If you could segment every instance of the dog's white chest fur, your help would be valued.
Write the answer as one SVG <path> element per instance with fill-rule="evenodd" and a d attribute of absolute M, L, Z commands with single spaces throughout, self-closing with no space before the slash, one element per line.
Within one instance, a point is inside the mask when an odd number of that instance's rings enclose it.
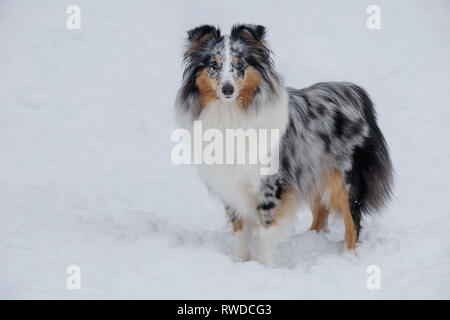
<path fill-rule="evenodd" d="M 199 172 L 201 177 L 211 189 L 228 205 L 235 209 L 237 214 L 242 217 L 248 219 L 252 219 L 256 218 L 256 210 L 260 185 L 262 177 L 260 169 L 262 164 L 249 164 L 249 158 L 247 157 L 245 164 L 218 164 L 208 165 L 206 164 L 198 165 Z M 225 140 L 227 138 L 226 129 L 241 129 L 245 130 L 250 129 L 258 131 L 260 129 L 278 129 L 280 140 L 284 133 L 288 122 L 288 113 L 287 98 L 282 97 L 278 103 L 271 105 L 257 105 L 253 104 L 246 109 L 241 108 L 233 102 L 225 102 L 220 100 L 209 105 L 203 110 L 198 119 L 202 123 L 203 131 L 212 128 L 220 130 Z M 225 146 L 224 151 L 224 159 L 228 151 Z M 247 142 L 246 149 L 247 155 L 249 146 Z M 224 140 L 224 147 L 227 143 Z"/>

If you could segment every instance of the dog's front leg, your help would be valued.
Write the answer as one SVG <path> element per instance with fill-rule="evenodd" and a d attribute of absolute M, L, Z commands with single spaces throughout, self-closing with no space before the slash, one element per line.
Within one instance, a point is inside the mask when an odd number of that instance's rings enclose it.
<path fill-rule="evenodd" d="M 292 226 L 296 211 L 298 207 L 298 197 L 296 191 L 291 186 L 284 184 L 278 180 L 273 181 L 266 181 L 261 192 L 260 203 L 258 209 L 260 219 L 259 236 L 259 262 L 269 267 L 276 267 L 276 253 L 277 245 L 288 233 Z"/>
<path fill-rule="evenodd" d="M 245 222 L 242 218 L 237 215 L 236 211 L 228 206 L 226 206 L 226 211 L 228 215 L 230 221 L 233 227 L 234 237 L 235 235 L 235 241 L 233 253 L 233 259 L 236 261 L 248 261 L 250 257 L 250 250 L 249 245 L 251 238 L 251 229 L 249 223 Z"/>

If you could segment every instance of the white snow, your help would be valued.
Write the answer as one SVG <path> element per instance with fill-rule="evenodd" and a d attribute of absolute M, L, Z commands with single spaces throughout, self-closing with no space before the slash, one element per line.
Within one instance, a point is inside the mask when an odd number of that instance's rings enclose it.
<path fill-rule="evenodd" d="M 59 298 L 63 299 L 146 298 L 198 298 L 271 299 L 354 298 L 358 299 L 405 298 L 450 298 L 450 190 L 449 186 L 450 44 L 448 36 L 450 3 L 444 0 L 406 1 L 252 1 L 245 4 L 240 1 L 91 1 L 85 0 L 21 1 L 1 0 L 0 9 L 0 298 Z M 221 205 L 205 188 L 192 167 L 172 165 L 170 134 L 174 128 L 173 103 L 181 80 L 183 43 L 187 30 L 203 23 L 216 24 L 226 31 L 236 22 L 252 22 L 266 25 L 277 68 L 289 86 L 304 87 L 318 81 L 347 80 L 365 86 L 376 103 L 380 125 L 390 146 L 396 172 L 395 198 L 381 216 L 366 219 L 357 258 L 342 253 L 343 231 L 341 222 L 332 223 L 332 237 L 307 231 L 312 219 L 308 210 L 300 211 L 294 236 L 280 246 L 280 267 L 275 269 L 265 268 L 254 261 L 236 264 L 231 260 L 232 236 Z M 75 3 L 81 7 L 81 30 L 67 30 L 66 7 Z M 368 30 L 366 9 L 371 3 L 381 7 L 381 30 Z M 69 290 L 66 286 L 68 265 L 79 265 L 81 269 L 81 290 Z M 369 290 L 366 285 L 369 265 L 378 265 L 381 271 L 381 290 Z"/>

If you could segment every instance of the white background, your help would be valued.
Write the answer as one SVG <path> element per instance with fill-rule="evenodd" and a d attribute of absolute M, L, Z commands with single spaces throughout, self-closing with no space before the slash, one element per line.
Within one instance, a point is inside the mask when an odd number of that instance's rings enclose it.
<path fill-rule="evenodd" d="M 450 298 L 449 131 L 450 101 L 450 1 L 248 1 L 49 1 L 1 0 L 0 5 L 0 298 L 245 298 L 352 298 L 363 299 L 394 298 Z M 187 30 L 203 23 L 219 25 L 226 34 L 236 22 L 251 22 L 266 25 L 277 68 L 289 86 L 300 88 L 319 81 L 340 80 L 352 81 L 366 88 L 375 102 L 381 127 L 389 144 L 396 172 L 394 199 L 382 215 L 365 220 L 357 259 L 342 254 L 343 225 L 334 221 L 331 238 L 306 231 L 312 219 L 305 208 L 300 212 L 294 236 L 280 246 L 280 268 L 268 270 L 255 262 L 233 263 L 230 258 L 232 236 L 220 203 L 206 191 L 192 167 L 173 165 L 170 160 L 170 135 L 175 126 L 173 119 L 173 102 L 181 80 L 183 45 Z M 81 268 L 82 290 L 68 290 L 66 268 L 73 263 Z M 68 31 L 66 9 L 72 3 L 81 7 L 81 30 Z M 381 30 L 368 30 L 366 9 L 371 3 L 381 7 Z M 374 263 L 381 268 L 381 290 L 368 290 L 366 268 Z"/>

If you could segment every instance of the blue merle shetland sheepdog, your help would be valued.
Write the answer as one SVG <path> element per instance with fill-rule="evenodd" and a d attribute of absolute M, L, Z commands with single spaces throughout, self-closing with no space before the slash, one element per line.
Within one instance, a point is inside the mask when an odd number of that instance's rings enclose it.
<path fill-rule="evenodd" d="M 233 26 L 230 35 L 222 35 L 219 29 L 207 24 L 188 31 L 188 43 L 184 58 L 185 66 L 182 85 L 178 93 L 176 104 L 177 114 L 183 125 L 191 130 L 193 121 L 202 121 L 203 127 L 223 130 L 231 128 L 279 129 L 281 133 L 279 144 L 279 169 L 277 174 L 262 176 L 255 166 L 245 165 L 199 165 L 200 175 L 210 189 L 223 201 L 226 212 L 232 224 L 236 240 L 234 257 L 241 260 L 249 259 L 249 241 L 254 229 L 259 229 L 259 262 L 269 266 L 275 265 L 276 245 L 283 233 L 292 223 L 299 205 L 306 204 L 311 208 L 313 219 L 311 230 L 326 230 L 329 211 L 342 215 L 345 226 L 345 249 L 355 250 L 361 228 L 361 215 L 379 210 L 390 197 L 393 177 L 391 161 L 385 140 L 376 122 L 376 115 L 372 102 L 364 89 L 351 83 L 341 82 L 318 83 L 303 89 L 286 88 L 274 68 L 271 52 L 265 39 L 266 29 L 260 25 L 240 25 Z"/>

